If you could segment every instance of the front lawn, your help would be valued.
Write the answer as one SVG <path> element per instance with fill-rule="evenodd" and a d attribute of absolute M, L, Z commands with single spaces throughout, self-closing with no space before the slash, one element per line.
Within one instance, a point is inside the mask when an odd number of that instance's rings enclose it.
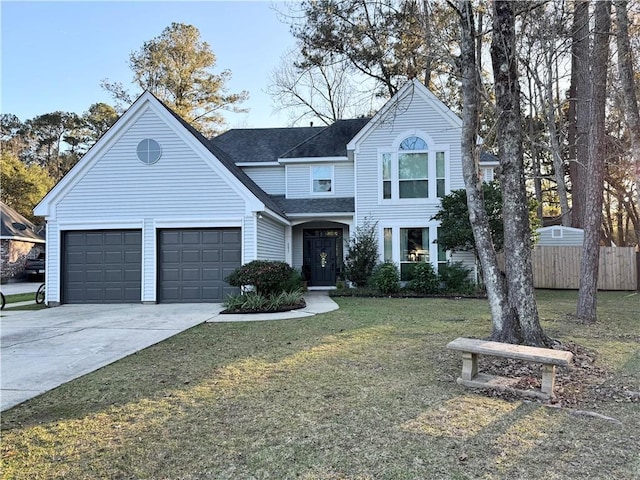
<path fill-rule="evenodd" d="M 195 328 L 2 413 L 2 478 L 285 479 L 507 479 L 632 479 L 640 477 L 640 406 L 637 394 L 640 387 L 640 295 L 621 292 L 599 294 L 599 323 L 588 327 L 573 321 L 577 293 L 540 291 L 537 296 L 546 333 L 566 343 L 575 343 L 588 352 L 575 370 L 583 386 L 552 405 L 489 394 L 477 394 L 455 384 L 462 364 L 458 353 L 445 350 L 446 343 L 459 336 L 485 337 L 491 330 L 486 300 L 338 298 L 339 311 L 302 319 L 267 322 L 206 324 Z M 570 384 L 573 373 L 559 372 L 559 387 Z"/>

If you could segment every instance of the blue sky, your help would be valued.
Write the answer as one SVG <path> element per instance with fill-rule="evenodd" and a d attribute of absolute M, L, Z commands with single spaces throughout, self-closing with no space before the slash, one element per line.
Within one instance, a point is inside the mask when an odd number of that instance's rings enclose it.
<path fill-rule="evenodd" d="M 287 126 L 287 113 L 274 114 L 270 96 L 265 93 L 269 75 L 280 63 L 281 56 L 296 44 L 287 25 L 281 22 L 275 9 L 284 10 L 285 5 L 268 2 L 225 1 L 175 2 L 170 1 L 104 2 L 85 1 L 51 2 L 7 1 L 0 2 L 1 26 L 1 81 L 0 112 L 15 114 L 22 120 L 58 110 L 82 113 L 93 103 L 102 102 L 113 104 L 110 94 L 100 87 L 100 80 L 118 81 L 137 91 L 131 83 L 132 73 L 127 65 L 129 54 L 141 47 L 144 42 L 157 36 L 172 22 L 191 24 L 198 28 L 204 41 L 208 42 L 217 58 L 215 73 L 228 69 L 233 73 L 228 86 L 229 92 L 247 90 L 251 97 L 243 105 L 251 110 L 246 114 L 225 114 L 229 127 L 270 127 Z"/>

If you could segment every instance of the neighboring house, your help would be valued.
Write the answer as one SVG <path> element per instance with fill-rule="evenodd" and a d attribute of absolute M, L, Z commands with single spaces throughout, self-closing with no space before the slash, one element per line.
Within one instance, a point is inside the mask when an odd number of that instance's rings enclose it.
<path fill-rule="evenodd" d="M 537 229 L 537 239 L 536 246 L 583 246 L 584 232 L 582 229 L 557 225 L 553 225 Z"/>
<path fill-rule="evenodd" d="M 40 252 L 44 251 L 45 239 L 37 230 L 34 224 L 14 210 L 2 202 L 0 202 L 1 221 L 0 232 L 2 281 L 23 277 L 25 261 L 27 257 L 35 258 Z"/>
<path fill-rule="evenodd" d="M 377 226 L 381 260 L 391 260 L 400 266 L 404 279 L 412 263 L 428 261 L 436 267 L 449 259 L 449 254 L 437 248 L 438 223 L 429 219 L 439 210 L 441 196 L 464 186 L 460 150 L 461 120 L 417 81 L 407 83 L 373 118 L 341 120 L 328 127 L 257 129 L 233 129 L 209 141 L 148 92 L 144 93 L 34 210 L 47 219 L 47 297 L 50 304 L 120 302 L 220 302 L 233 290 L 223 280 L 238 266 L 256 259 L 284 261 L 307 272 L 310 286 L 334 286 L 340 275 L 349 235 L 368 221 Z M 455 257 L 473 264 L 473 254 L 463 253 Z M 495 157 L 487 157 L 491 169 Z"/>

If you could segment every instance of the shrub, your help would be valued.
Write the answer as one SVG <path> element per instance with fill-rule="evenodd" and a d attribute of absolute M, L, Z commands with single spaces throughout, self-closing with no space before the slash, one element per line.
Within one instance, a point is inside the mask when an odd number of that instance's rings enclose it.
<path fill-rule="evenodd" d="M 468 278 L 471 270 L 463 265 L 462 262 L 453 262 L 441 266 L 438 273 L 445 293 L 469 294 L 475 292 L 475 284 Z"/>
<path fill-rule="evenodd" d="M 288 307 L 300 307 L 303 301 L 303 294 L 302 289 L 290 292 L 283 292 L 267 296 L 254 292 L 250 292 L 243 294 L 233 295 L 229 295 L 223 305 L 228 313 L 239 312 L 260 312 L 279 311 Z"/>
<path fill-rule="evenodd" d="M 364 224 L 356 229 L 349 241 L 348 252 L 346 256 L 344 269 L 346 278 L 359 287 L 365 286 L 371 275 L 378 261 L 378 246 L 376 229 L 377 223 L 371 223 L 366 219 Z"/>
<path fill-rule="evenodd" d="M 256 260 L 241 266 L 225 279 L 230 285 L 237 287 L 248 285 L 254 286 L 257 292 L 263 295 L 269 295 L 273 293 L 279 293 L 291 287 L 292 278 L 295 274 L 295 270 L 285 262 L 268 261 Z"/>
<path fill-rule="evenodd" d="M 414 266 L 412 273 L 412 278 L 408 286 L 411 291 L 422 294 L 430 294 L 437 293 L 439 290 L 440 281 L 431 263 L 419 263 Z"/>
<path fill-rule="evenodd" d="M 371 283 L 373 287 L 381 293 L 386 295 L 387 294 L 397 293 L 400 289 L 399 285 L 400 275 L 398 267 L 393 262 L 384 262 L 384 263 L 377 265 L 374 269 L 371 276 Z"/>

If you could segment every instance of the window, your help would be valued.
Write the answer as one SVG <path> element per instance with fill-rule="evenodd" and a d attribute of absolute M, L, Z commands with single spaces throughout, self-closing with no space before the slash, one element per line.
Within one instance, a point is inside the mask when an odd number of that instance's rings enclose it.
<path fill-rule="evenodd" d="M 391 158 L 391 154 L 386 153 L 382 155 L 382 168 L 383 190 L 383 199 L 391 199 L 392 193 Z"/>
<path fill-rule="evenodd" d="M 148 165 L 156 163 L 160 158 L 162 152 L 160 146 L 158 142 L 152 139 L 145 139 L 140 141 L 137 147 L 137 155 L 140 161 Z"/>
<path fill-rule="evenodd" d="M 312 190 L 312 194 L 329 194 L 333 192 L 332 188 L 333 178 L 333 166 L 311 166 Z"/>
<path fill-rule="evenodd" d="M 483 167 L 481 171 L 482 181 L 486 183 L 491 183 L 494 179 L 494 168 L 492 167 Z"/>
<path fill-rule="evenodd" d="M 383 233 L 384 231 L 384 251 L 383 253 L 385 262 L 393 262 L 392 238 L 392 228 L 384 228 Z"/>
<path fill-rule="evenodd" d="M 447 256 L 446 251 L 439 242 L 438 244 L 437 242 L 438 261 L 438 265 L 439 269 L 442 266 L 447 264 Z"/>
<path fill-rule="evenodd" d="M 382 152 L 381 157 L 381 200 L 408 199 L 432 199 L 444 197 L 447 193 L 446 170 L 446 151 L 430 149 L 426 141 L 417 136 L 408 136 L 400 143 L 397 152 Z"/>
<path fill-rule="evenodd" d="M 401 280 L 405 281 L 410 280 L 413 268 L 416 263 L 429 262 L 430 257 L 429 252 L 429 228 L 400 228 L 400 266 Z"/>
<path fill-rule="evenodd" d="M 551 232 L 552 234 L 552 238 L 563 238 L 563 230 L 560 228 L 552 228 Z"/>

